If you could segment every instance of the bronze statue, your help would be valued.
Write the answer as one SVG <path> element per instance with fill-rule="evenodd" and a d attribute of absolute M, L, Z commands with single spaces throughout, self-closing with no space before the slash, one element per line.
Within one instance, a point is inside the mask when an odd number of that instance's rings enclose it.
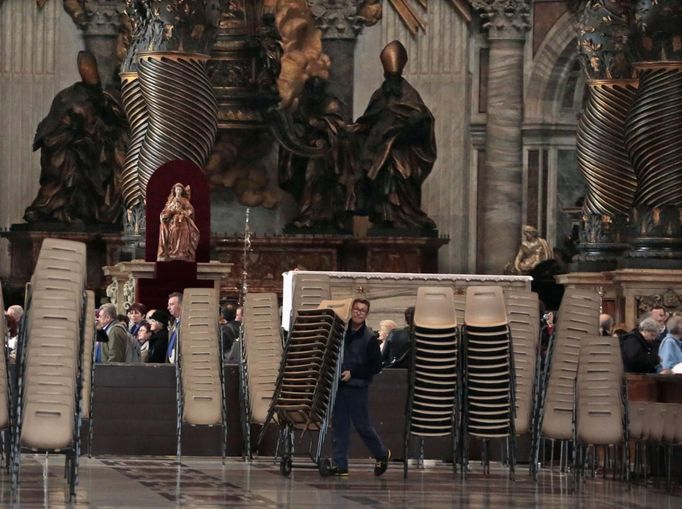
<path fill-rule="evenodd" d="M 299 204 L 299 214 L 290 225 L 297 229 L 305 229 L 314 228 L 328 230 L 344 229 L 345 225 L 346 211 L 351 209 L 353 188 L 355 184 L 353 169 L 353 157 L 351 143 L 347 130 L 347 125 L 341 114 L 339 100 L 327 93 L 327 81 L 317 76 L 307 79 L 297 110 L 291 117 L 289 137 L 293 137 L 307 147 L 320 149 L 316 155 L 314 152 L 304 153 L 291 144 L 283 144 L 279 156 L 279 172 L 280 186 L 294 196 Z"/>
<path fill-rule="evenodd" d="M 540 237 L 536 228 L 530 225 L 523 226 L 522 242 L 514 261 L 513 266 L 509 272 L 519 275 L 528 274 L 541 262 L 551 259 L 552 253 L 546 240 Z"/>
<path fill-rule="evenodd" d="M 191 193 L 190 186 L 184 186 L 180 183 L 176 183 L 171 190 L 160 217 L 159 241 L 157 255 L 157 261 L 185 261 L 194 262 L 196 258 L 196 252 L 200 233 L 194 221 L 194 208 L 190 203 Z"/>
<path fill-rule="evenodd" d="M 49 113 L 39 124 L 33 143 L 33 151 L 41 149 L 41 162 L 40 189 L 36 198 L 26 210 L 24 218 L 27 222 L 47 221 L 101 223 L 118 223 L 123 212 L 118 181 L 123 163 L 128 139 L 126 118 L 117 98 L 108 92 L 103 91 L 96 61 L 91 53 L 82 50 L 78 55 L 78 67 L 82 80 L 58 93 L 52 103 Z"/>
<path fill-rule="evenodd" d="M 436 159 L 436 147 L 433 116 L 417 92 L 401 75 L 407 61 L 407 53 L 400 41 L 393 41 L 384 48 L 380 57 L 385 73 L 385 79 L 382 85 L 372 96 L 365 112 L 352 127 L 360 145 L 360 169 L 365 179 L 358 193 L 357 211 L 366 211 L 372 224 L 394 228 L 418 228 L 424 230 L 434 229 L 436 225 L 421 209 L 421 185 L 430 173 Z"/>

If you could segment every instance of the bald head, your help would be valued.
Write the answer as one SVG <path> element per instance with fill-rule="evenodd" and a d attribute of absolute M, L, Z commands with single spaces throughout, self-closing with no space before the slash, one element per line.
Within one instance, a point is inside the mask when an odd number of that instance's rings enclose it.
<path fill-rule="evenodd" d="M 610 335 L 612 330 L 614 321 L 610 314 L 600 314 L 599 321 L 600 319 L 600 328 L 604 335 Z"/>
<path fill-rule="evenodd" d="M 7 310 L 5 314 L 12 317 L 17 323 L 21 320 L 22 317 L 24 312 L 22 307 L 19 305 L 11 305 Z"/>

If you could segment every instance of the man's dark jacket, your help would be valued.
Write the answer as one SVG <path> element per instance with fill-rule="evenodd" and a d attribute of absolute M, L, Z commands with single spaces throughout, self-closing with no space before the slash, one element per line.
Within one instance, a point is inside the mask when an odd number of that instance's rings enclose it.
<path fill-rule="evenodd" d="M 634 329 L 622 337 L 621 342 L 621 349 L 625 372 L 638 373 L 656 373 L 656 368 L 660 361 L 658 354 L 659 341 L 647 342 L 638 329 Z"/>
<path fill-rule="evenodd" d="M 354 387 L 367 387 L 371 383 L 373 376 L 381 371 L 381 352 L 379 342 L 373 330 L 364 323 L 357 331 L 353 331 L 350 324 L 345 336 L 344 347 L 344 355 L 342 367 L 342 371 L 350 370 L 351 374 L 351 379 L 344 385 Z"/>

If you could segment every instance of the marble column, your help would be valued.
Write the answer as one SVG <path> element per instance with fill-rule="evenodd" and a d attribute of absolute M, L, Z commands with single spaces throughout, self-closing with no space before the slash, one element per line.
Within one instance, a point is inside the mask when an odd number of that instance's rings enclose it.
<path fill-rule="evenodd" d="M 84 14 L 73 17 L 74 21 L 83 33 L 85 48 L 93 54 L 97 59 L 100 76 L 104 87 L 119 84 L 118 76 L 120 63 L 116 54 L 117 39 L 120 27 L 120 18 L 119 9 L 123 3 L 119 0 L 85 0 L 83 5 Z"/>
<path fill-rule="evenodd" d="M 354 54 L 357 37 L 364 26 L 373 22 L 358 15 L 358 8 L 363 5 L 364 0 L 309 0 L 310 9 L 318 27 L 322 31 L 323 50 L 331 60 L 329 92 L 341 100 L 343 106 L 342 113 L 345 119 L 352 119 L 353 104 Z"/>
<path fill-rule="evenodd" d="M 472 5 L 480 10 L 485 21 L 484 28 L 488 28 L 489 50 L 489 68 L 487 102 L 487 116 L 484 172 L 479 177 L 479 219 L 481 226 L 479 230 L 478 271 L 485 273 L 501 273 L 507 263 L 513 260 L 521 237 L 522 197 L 522 134 L 521 129 L 523 117 L 523 52 L 526 35 L 529 25 L 529 2 L 501 0 L 475 0 Z"/>

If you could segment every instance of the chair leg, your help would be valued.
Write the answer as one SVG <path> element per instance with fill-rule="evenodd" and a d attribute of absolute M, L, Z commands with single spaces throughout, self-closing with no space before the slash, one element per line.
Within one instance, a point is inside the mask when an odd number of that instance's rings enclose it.
<path fill-rule="evenodd" d="M 407 479 L 408 475 L 409 449 L 409 431 L 404 435 L 403 452 L 403 460 L 404 458 L 403 471 L 404 479 Z"/>
<path fill-rule="evenodd" d="M 672 488 L 672 470 L 673 448 L 671 444 L 667 444 L 666 447 L 666 488 L 669 492 Z"/>

